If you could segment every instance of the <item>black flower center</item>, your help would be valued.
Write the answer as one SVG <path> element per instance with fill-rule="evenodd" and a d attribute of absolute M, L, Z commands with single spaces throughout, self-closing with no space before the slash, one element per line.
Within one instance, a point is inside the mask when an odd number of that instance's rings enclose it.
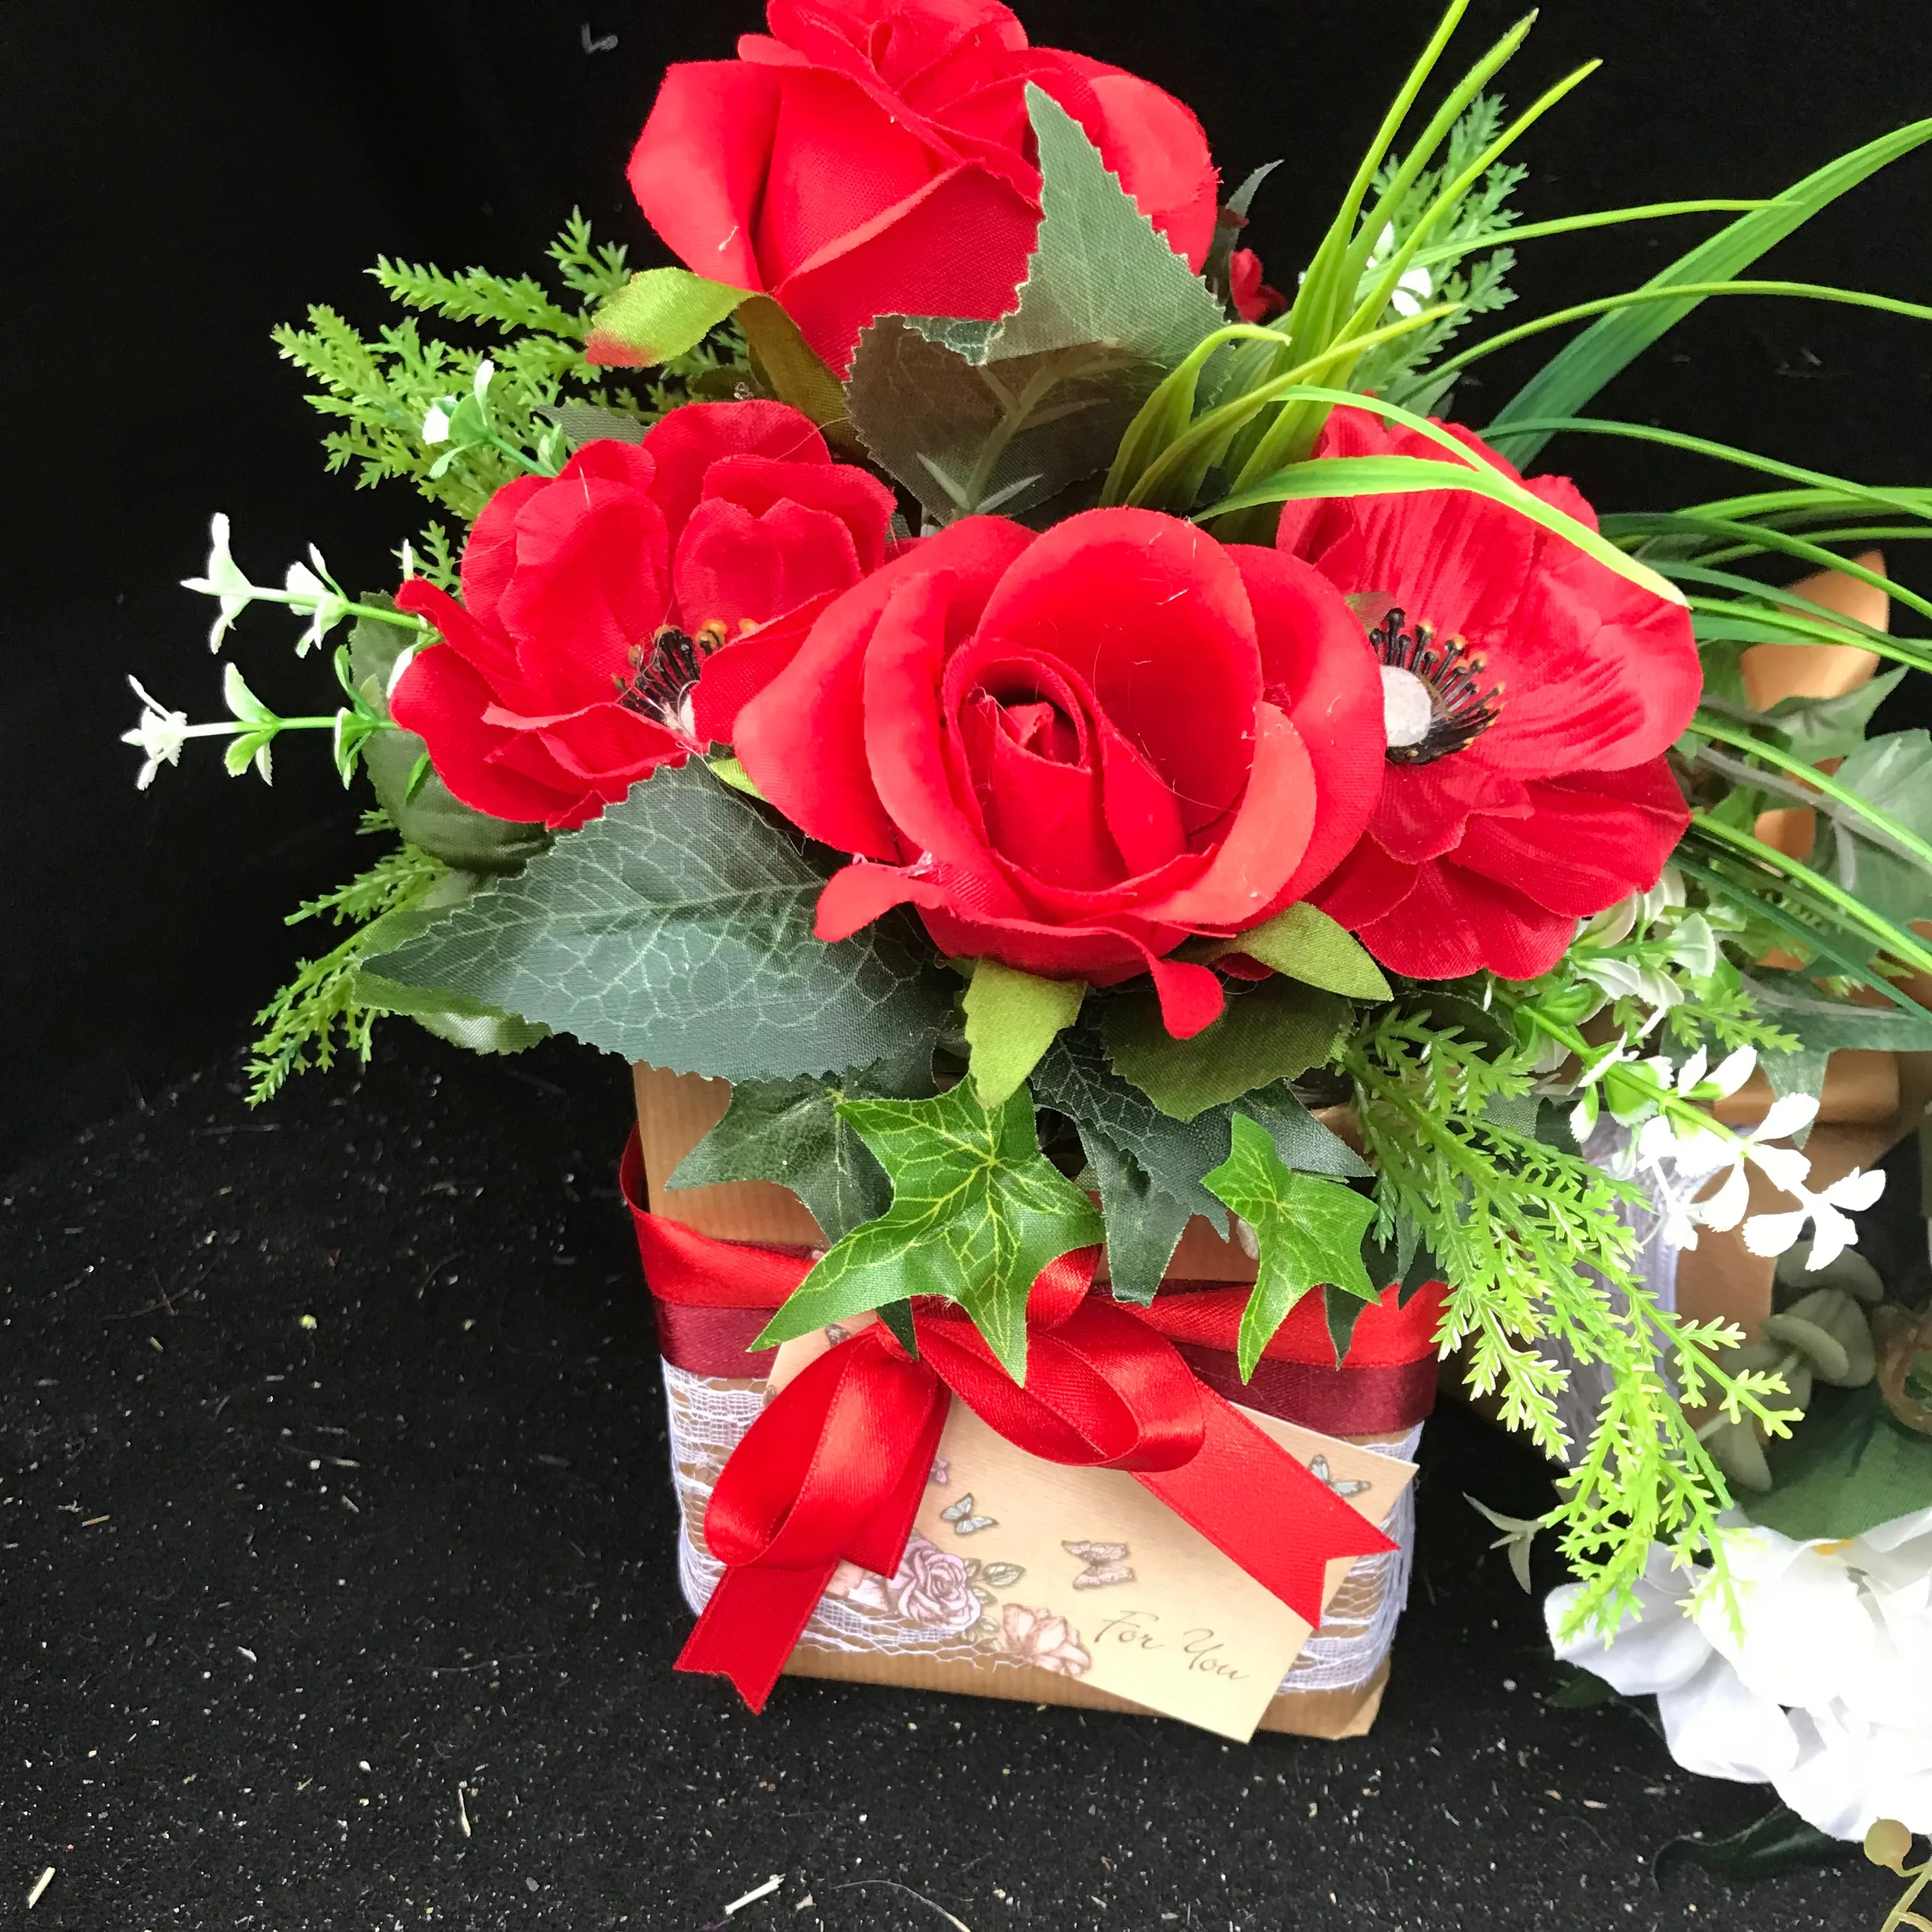
<path fill-rule="evenodd" d="M 1425 764 L 1464 748 L 1496 721 L 1502 705 L 1503 684 L 1485 684 L 1485 662 L 1460 634 L 1439 640 L 1434 626 L 1395 607 L 1388 609 L 1381 625 L 1369 630 L 1369 641 L 1384 668 L 1385 716 L 1389 726 L 1388 760 L 1400 764 Z"/>
<path fill-rule="evenodd" d="M 685 700 L 699 676 L 705 659 L 727 639 L 724 622 L 713 620 L 690 634 L 668 624 L 659 628 L 648 643 L 631 646 L 628 670 L 614 677 L 620 703 L 626 708 L 650 717 L 675 731 L 681 729 Z"/>

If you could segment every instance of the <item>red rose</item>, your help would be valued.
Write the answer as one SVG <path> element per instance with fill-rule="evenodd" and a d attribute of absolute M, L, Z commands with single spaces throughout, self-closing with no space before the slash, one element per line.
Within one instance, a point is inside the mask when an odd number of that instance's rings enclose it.
<path fill-rule="evenodd" d="M 1701 693 L 1701 670 L 1688 614 L 1500 504 L 1462 492 L 1292 503 L 1283 510 L 1277 543 L 1307 559 L 1366 612 L 1387 690 L 1388 776 L 1365 838 L 1318 897 L 1385 964 L 1416 977 L 1453 977 L 1486 968 L 1509 979 L 1532 978 L 1552 968 L 1574 936 L 1577 921 L 1654 884 L 1689 818 L 1662 754 L 1686 727 Z M 1442 456 L 1427 438 L 1348 408 L 1330 417 L 1316 454 Z M 1536 496 L 1594 529 L 1594 513 L 1568 480 L 1545 476 L 1527 482 Z M 1454 434 L 1513 479 L 1519 473 L 1468 430 Z"/>
<path fill-rule="evenodd" d="M 773 402 L 686 404 L 666 416 L 636 446 L 601 440 L 580 449 L 556 478 L 523 477 L 496 492 L 477 520 L 463 557 L 461 604 L 420 578 L 405 582 L 397 603 L 431 621 L 445 641 L 415 656 L 390 696 L 395 722 L 424 737 L 436 772 L 462 802 L 497 818 L 566 828 L 581 824 L 653 769 L 698 748 L 679 710 L 698 658 L 717 640 L 858 581 L 884 560 L 894 503 L 890 492 L 860 468 L 833 463 L 819 431 L 798 411 Z"/>
<path fill-rule="evenodd" d="M 1077 120 L 1144 214 L 1198 271 L 1213 237 L 1218 180 L 1199 124 L 1187 107 L 1147 81 L 1080 55 L 1030 46 L 1016 15 L 996 0 L 770 0 L 770 36 L 742 36 L 736 61 L 680 64 L 670 68 L 629 165 L 629 180 L 646 216 L 674 253 L 699 274 L 776 296 L 824 359 L 842 374 L 862 327 L 883 312 L 994 319 L 1012 308 L 1040 215 L 1024 87 L 1036 83 Z"/>
<path fill-rule="evenodd" d="M 1184 520 L 1135 508 L 1080 514 L 1039 535 L 998 518 L 966 518 L 912 548 L 854 590 L 728 646 L 709 661 L 694 700 L 700 734 L 728 740 L 766 798 L 812 836 L 855 858 L 827 884 L 818 907 L 818 936 L 842 939 L 896 904 L 911 902 L 948 955 L 992 957 L 1032 973 L 1105 985 L 1150 970 L 1170 1030 L 1185 1037 L 1220 1011 L 1220 982 L 1210 969 L 1165 958 L 1190 933 L 1234 933 L 1268 917 L 1323 878 L 1360 836 L 1382 780 L 1382 698 L 1375 665 L 1345 601 L 1310 568 L 1265 548 L 1222 545 Z"/>

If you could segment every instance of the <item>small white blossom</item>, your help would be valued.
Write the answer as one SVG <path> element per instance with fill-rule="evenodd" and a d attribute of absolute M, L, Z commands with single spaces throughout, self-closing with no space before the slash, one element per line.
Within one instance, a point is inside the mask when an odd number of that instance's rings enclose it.
<path fill-rule="evenodd" d="M 312 544 L 309 553 L 316 568 L 299 562 L 290 566 L 284 587 L 299 609 L 306 605 L 311 610 L 310 622 L 297 645 L 297 656 L 303 656 L 325 639 L 328 632 L 347 614 L 347 602 L 327 580 L 326 567 L 318 550 Z"/>
<path fill-rule="evenodd" d="M 1390 306 L 1399 316 L 1410 316 L 1416 315 L 1435 293 L 1432 278 L 1426 267 L 1413 266 L 1402 275 L 1390 299 Z M 1385 226 L 1367 266 L 1372 273 L 1396 254 L 1395 231 L 1392 223 Z"/>
<path fill-rule="evenodd" d="M 449 416 L 440 404 L 432 404 L 424 416 L 422 428 L 422 440 L 425 446 L 434 447 L 447 442 L 450 434 L 451 425 Z"/>
<path fill-rule="evenodd" d="M 479 403 L 484 400 L 495 373 L 494 364 L 489 358 L 484 358 L 478 364 L 475 374 L 472 386 L 474 396 Z"/>
<path fill-rule="evenodd" d="M 144 707 L 135 728 L 122 734 L 122 742 L 139 747 L 146 754 L 146 761 L 136 778 L 137 789 L 146 790 L 151 785 L 162 763 L 177 765 L 188 726 L 185 713 L 164 706 L 131 675 L 128 681 Z"/>
<path fill-rule="evenodd" d="M 209 649 L 218 652 L 229 628 L 256 594 L 256 587 L 235 562 L 230 550 L 230 527 L 227 515 L 217 512 L 211 520 L 211 548 L 204 576 L 182 580 L 183 587 L 218 598 L 219 614 L 209 633 Z"/>

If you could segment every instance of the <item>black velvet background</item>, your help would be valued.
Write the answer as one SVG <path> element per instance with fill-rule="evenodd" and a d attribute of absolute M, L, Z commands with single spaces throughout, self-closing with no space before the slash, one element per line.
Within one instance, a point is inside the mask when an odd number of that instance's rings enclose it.
<path fill-rule="evenodd" d="M 314 418 L 266 331 L 318 300 L 373 325 L 389 307 L 361 272 L 378 252 L 526 269 L 574 203 L 655 261 L 622 169 L 666 62 L 727 54 L 752 7 L 664 8 L 598 0 L 8 0 L 0 10 L 0 218 L 10 269 L 0 346 L 0 416 L 9 458 L 0 584 L 0 1166 L 234 1048 L 309 935 L 280 924 L 285 911 L 356 868 L 352 812 L 314 742 L 284 747 L 274 790 L 225 778 L 207 746 L 136 796 L 128 672 L 195 717 L 220 716 L 218 671 L 202 646 L 208 608 L 174 584 L 202 566 L 208 513 L 228 510 L 243 564 L 268 582 L 313 539 L 351 585 L 382 581 L 421 506 L 398 485 L 367 494 L 322 472 Z M 1506 79 L 1517 104 L 1591 55 L 1609 64 L 1531 136 L 1531 216 L 1702 194 L 1772 193 L 1833 154 L 1932 109 L 1932 31 L 1922 0 L 1555 0 Z M 1305 255 L 1390 91 L 1432 24 L 1436 0 L 1036 0 L 1026 14 L 1037 41 L 1077 46 L 1156 78 L 1197 107 L 1228 178 L 1284 155 L 1259 204 L 1252 237 L 1282 274 Z M 1710 304 L 1601 398 L 1601 406 L 1872 480 L 1924 482 L 1932 422 L 1924 325 L 1821 305 L 1741 298 Z M 1777 252 L 1776 273 L 1931 298 L 1932 152 L 1900 164 Z M 1701 220 L 1530 244 L 1516 275 L 1523 316 L 1636 284 L 1710 226 Z M 1573 442 L 1551 452 L 1606 507 L 1666 501 L 1705 479 L 1631 447 Z M 258 609 L 232 648 L 259 689 L 290 712 L 334 703 L 326 665 L 292 658 L 290 622 Z M 1465 392 L 1472 418 L 1531 364 L 1497 360 Z M 1471 59 L 1516 10 L 1477 0 L 1465 30 Z"/>

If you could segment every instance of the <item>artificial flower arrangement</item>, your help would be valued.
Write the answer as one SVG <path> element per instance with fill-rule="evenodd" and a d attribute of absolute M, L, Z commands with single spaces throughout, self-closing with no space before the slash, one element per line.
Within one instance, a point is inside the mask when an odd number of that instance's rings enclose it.
<path fill-rule="evenodd" d="M 264 1012 L 257 1097 L 398 1014 L 485 1052 L 567 1031 L 637 1064 L 646 1094 L 728 1081 L 729 1109 L 634 1203 L 660 1315 L 725 1393 L 750 1391 L 698 1512 L 710 1603 L 686 1660 L 731 1674 L 755 1703 L 822 1606 L 892 1610 L 1049 1673 L 1078 1675 L 1094 1644 L 947 1538 L 998 1525 L 944 1475 L 950 1397 L 1040 1462 L 1122 1473 L 1312 1628 L 1328 1569 L 1392 1548 L 1323 1454 L 1298 1460 L 1253 1421 L 1268 1376 L 1400 1373 L 1439 1353 L 1567 1472 L 1552 1528 L 1579 1580 L 1563 1605 L 1566 1640 L 1655 1606 L 1656 1547 L 1719 1622 L 1743 1616 L 1750 1588 L 1724 1535 L 1727 1478 L 1796 1417 L 1778 1359 L 1739 1360 L 1735 1324 L 1681 1318 L 1638 1249 L 1646 1211 L 1675 1251 L 1740 1225 L 1750 1250 L 1831 1262 L 1882 1177 L 1858 1168 L 1816 1186 L 1802 1148 L 1833 1048 L 1932 1048 L 1932 1019 L 1904 982 L 1932 968 L 1932 740 L 1864 733 L 1878 702 L 1932 653 L 1790 579 L 1822 572 L 1931 615 L 1867 548 L 1926 534 L 1932 490 L 1866 486 L 1670 430 L 1582 415 L 1600 387 L 1705 299 L 1781 295 L 1932 313 L 1858 292 L 1746 278 L 1760 255 L 1870 173 L 1932 139 L 1932 121 L 1891 133 L 1763 202 L 1699 200 L 1520 222 L 1515 147 L 1588 67 L 1510 119 L 1490 86 L 1530 23 L 1491 47 L 1424 117 L 1418 106 L 1464 9 L 1454 4 L 1381 124 L 1312 259 L 1276 293 L 1239 238 L 1267 167 L 1226 194 L 1196 116 L 1154 84 L 1080 55 L 1036 48 L 998 0 L 777 0 L 735 58 L 670 69 L 629 165 L 639 206 L 682 266 L 634 273 L 575 218 L 552 252 L 563 286 L 381 261 L 375 277 L 400 302 L 482 331 L 459 345 L 403 322 L 368 340 L 327 308 L 278 340 L 318 387 L 332 466 L 413 482 L 436 508 L 391 594 L 350 595 L 316 556 L 266 588 L 234 562 L 223 518 L 200 590 L 220 602 L 212 644 L 257 600 L 305 616 L 303 652 L 346 623 L 332 712 L 283 718 L 227 672 L 228 721 L 197 725 L 142 693 L 142 784 L 200 736 L 266 778 L 283 732 L 327 728 L 344 781 L 367 777 L 385 856 L 304 914 L 355 925 Z M 1517 248 L 1558 232 L 1718 214 L 1732 218 L 1645 286 L 1450 346 L 1506 303 Z M 1629 437 L 1732 463 L 1766 487 L 1668 512 L 1599 517 L 1569 481 L 1526 471 L 1557 435 Z M 1894 668 L 1849 694 L 1754 704 L 1748 654 L 1853 644 Z M 679 1196 L 749 1181 L 790 1190 L 791 1240 L 722 1243 L 676 1219 Z M 1586 325 L 1478 430 L 1456 420 L 1460 374 L 1498 349 Z M 1125 1543 L 1062 1541 L 1090 1586 L 1133 1576 Z M 1394 1441 L 1419 1414 L 1347 1412 L 1334 1435 Z M 814 1345 L 766 1404 L 771 1348 Z M 1600 1394 L 1573 1431 L 1564 1399 L 1577 1377 Z M 1809 844 L 1763 818 L 1797 806 Z"/>

